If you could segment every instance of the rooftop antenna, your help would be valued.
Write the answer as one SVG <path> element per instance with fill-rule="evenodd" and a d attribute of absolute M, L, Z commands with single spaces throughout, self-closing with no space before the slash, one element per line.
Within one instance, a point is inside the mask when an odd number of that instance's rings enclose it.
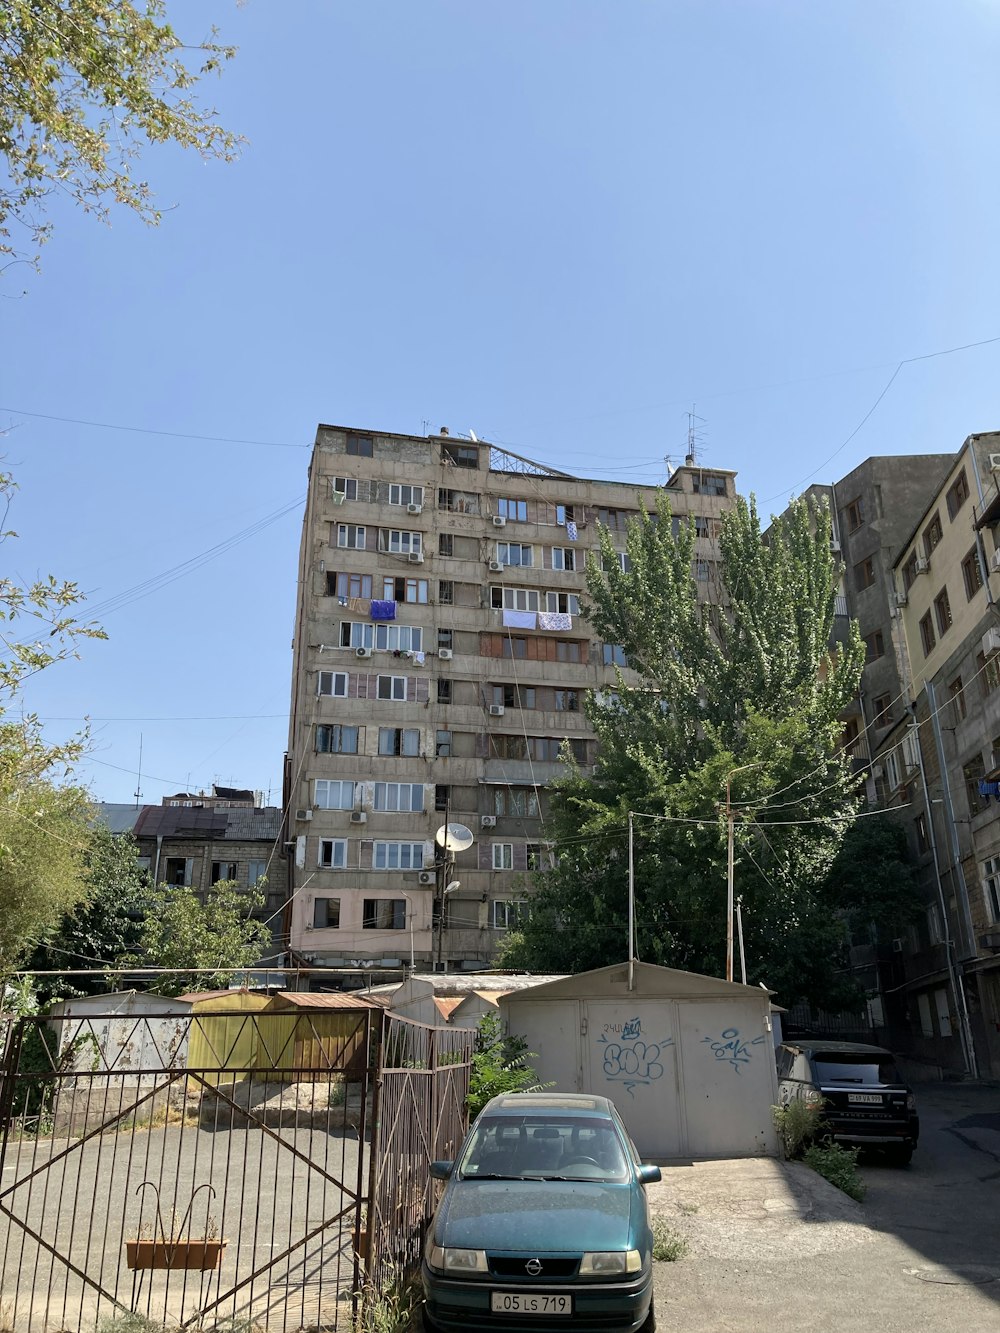
<path fill-rule="evenodd" d="M 143 738 L 142 733 L 140 733 L 139 752 L 137 774 L 137 786 L 134 793 L 137 810 L 139 807 L 139 803 L 143 794 L 141 790 L 141 766 L 142 760 Z"/>
<path fill-rule="evenodd" d="M 693 467 L 697 465 L 699 454 L 704 450 L 704 431 L 705 419 L 696 414 L 694 403 L 692 409 L 686 414 L 688 422 L 685 462 L 686 466 Z"/>
<path fill-rule="evenodd" d="M 469 436 L 473 443 L 477 443 L 479 442 L 476 434 L 472 428 L 469 428 Z"/>

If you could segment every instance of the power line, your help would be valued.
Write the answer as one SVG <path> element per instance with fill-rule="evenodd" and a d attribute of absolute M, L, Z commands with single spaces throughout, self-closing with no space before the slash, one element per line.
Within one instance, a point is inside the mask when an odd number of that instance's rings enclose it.
<path fill-rule="evenodd" d="M 288 442 L 265 441 L 235 437 L 220 437 L 182 432 L 63 417 L 50 414 L 44 414 L 0 405 L 0 411 L 31 418 L 101 429 L 212 443 L 252 445 L 258 447 L 304 449 L 312 448 L 311 444 L 295 444 Z"/>

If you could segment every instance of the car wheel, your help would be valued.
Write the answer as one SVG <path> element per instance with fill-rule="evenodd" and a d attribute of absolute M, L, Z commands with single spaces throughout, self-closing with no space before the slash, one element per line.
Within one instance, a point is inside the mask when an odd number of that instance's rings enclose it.
<path fill-rule="evenodd" d="M 912 1145 L 895 1145 L 890 1147 L 886 1151 L 888 1160 L 894 1164 L 900 1166 L 905 1166 L 910 1163 L 914 1150 Z"/>

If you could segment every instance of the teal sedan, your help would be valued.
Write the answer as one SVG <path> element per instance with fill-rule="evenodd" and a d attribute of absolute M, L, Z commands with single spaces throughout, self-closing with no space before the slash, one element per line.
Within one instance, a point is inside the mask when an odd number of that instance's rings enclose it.
<path fill-rule="evenodd" d="M 614 1106 L 607 1098 L 586 1094 L 533 1093 L 503 1095 L 486 1104 L 454 1162 L 433 1162 L 430 1174 L 447 1183 L 430 1228 L 422 1266 L 425 1329 L 448 1331 L 495 1330 L 546 1333 L 561 1327 L 651 1333 L 655 1328 L 652 1291 L 652 1235 L 644 1185 L 661 1180 L 659 1167 L 642 1164 Z"/>

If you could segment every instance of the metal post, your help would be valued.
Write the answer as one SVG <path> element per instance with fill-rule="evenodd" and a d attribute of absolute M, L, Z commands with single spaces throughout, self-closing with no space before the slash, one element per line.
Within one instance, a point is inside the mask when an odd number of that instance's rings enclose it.
<path fill-rule="evenodd" d="M 734 821 L 730 801 L 730 779 L 731 775 L 727 775 L 726 784 L 727 857 L 727 910 L 726 933 L 726 980 L 731 982 L 733 978 L 733 943 L 734 889 Z"/>
<path fill-rule="evenodd" d="M 746 985 L 746 970 L 742 916 L 742 897 L 736 899 L 736 914 L 741 971 L 741 979 L 743 984 Z"/>
<path fill-rule="evenodd" d="M 628 991 L 632 992 L 634 988 L 635 934 L 634 903 L 634 836 L 633 813 L 630 809 L 628 813 Z"/>

